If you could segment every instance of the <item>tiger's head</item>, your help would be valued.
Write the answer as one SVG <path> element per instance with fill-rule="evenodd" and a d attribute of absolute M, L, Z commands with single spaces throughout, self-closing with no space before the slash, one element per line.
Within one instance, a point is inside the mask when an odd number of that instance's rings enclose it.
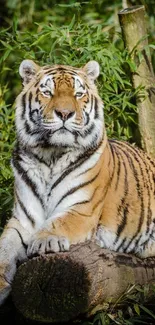
<path fill-rule="evenodd" d="M 19 72 L 23 80 L 24 88 L 17 98 L 16 105 L 16 121 L 17 135 L 20 141 L 25 145 L 30 147 L 43 146 L 65 147 L 82 148 L 91 148 L 97 145 L 103 137 L 104 126 L 103 119 L 103 104 L 98 94 L 97 89 L 94 83 L 99 74 L 99 64 L 95 61 L 89 61 L 83 68 L 78 68 L 62 65 L 57 65 L 40 67 L 31 60 L 25 60 L 20 64 Z"/>

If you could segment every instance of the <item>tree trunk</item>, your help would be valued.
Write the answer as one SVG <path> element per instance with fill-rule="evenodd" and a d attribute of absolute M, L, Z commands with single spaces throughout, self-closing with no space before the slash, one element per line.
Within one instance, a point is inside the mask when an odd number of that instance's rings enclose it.
<path fill-rule="evenodd" d="M 114 303 L 128 288 L 134 284 L 138 284 L 143 285 L 147 283 L 155 283 L 155 259 L 150 258 L 142 260 L 128 254 L 120 254 L 103 249 L 93 243 L 88 242 L 83 244 L 72 246 L 70 251 L 65 253 L 49 254 L 34 258 L 21 265 L 18 269 L 13 285 L 12 296 L 17 309 L 27 318 L 43 322 L 62 322 L 71 320 L 76 318 L 82 314 L 93 315 L 96 311 L 104 308 L 105 303 L 110 302 Z"/>
<path fill-rule="evenodd" d="M 125 45 L 137 66 L 136 72 L 132 72 L 133 85 L 135 89 L 140 86 L 144 87 L 146 91 L 144 99 L 141 94 L 137 95 L 137 102 L 139 121 L 139 126 L 141 137 L 142 146 L 147 153 L 155 157 L 155 92 L 155 79 L 153 70 L 150 58 L 146 49 L 148 46 L 147 29 L 146 27 L 145 10 L 144 6 L 135 6 L 133 7 L 127 8 L 119 12 L 119 19 L 122 30 L 123 37 Z M 137 55 L 141 52 L 141 56 Z"/>

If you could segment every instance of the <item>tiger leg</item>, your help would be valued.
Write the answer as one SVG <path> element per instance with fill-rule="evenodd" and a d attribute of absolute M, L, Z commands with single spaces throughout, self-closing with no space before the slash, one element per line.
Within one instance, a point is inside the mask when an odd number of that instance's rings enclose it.
<path fill-rule="evenodd" d="M 149 241 L 145 244 L 140 246 L 137 251 L 136 254 L 138 257 L 142 258 L 155 257 L 155 239 L 151 238 L 153 239 L 149 239 Z"/>
<path fill-rule="evenodd" d="M 11 290 L 11 284 L 13 279 L 16 272 L 17 264 L 18 261 L 25 260 L 26 258 L 26 242 L 28 241 L 29 235 L 16 218 L 12 217 L 7 224 L 0 238 L 0 305 L 2 304 L 9 294 Z"/>
<path fill-rule="evenodd" d="M 80 242 L 84 242 L 86 240 L 91 238 L 95 230 L 98 221 L 96 216 L 94 217 L 78 215 L 78 212 L 74 213 L 69 212 L 60 216 L 53 220 L 47 220 L 43 228 L 36 233 L 33 238 L 28 247 L 28 251 L 27 253 L 29 257 L 35 254 L 40 254 L 52 252 L 68 251 L 71 244 L 75 244 Z"/>

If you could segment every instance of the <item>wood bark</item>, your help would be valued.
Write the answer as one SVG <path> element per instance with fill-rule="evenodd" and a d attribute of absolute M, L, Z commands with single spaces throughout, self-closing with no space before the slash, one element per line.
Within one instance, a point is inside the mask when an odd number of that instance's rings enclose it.
<path fill-rule="evenodd" d="M 139 122 L 139 126 L 141 137 L 142 146 L 147 153 L 155 157 L 155 92 L 155 80 L 151 59 L 146 50 L 148 46 L 147 30 L 146 21 L 146 15 L 144 6 L 136 6 L 127 8 L 119 12 L 118 14 L 124 40 L 125 46 L 128 50 L 132 58 L 137 66 L 136 72 L 132 72 L 132 76 L 134 88 L 137 89 L 137 87 L 142 86 L 146 89 L 145 98 L 140 92 L 137 96 L 137 102 Z M 141 51 L 141 60 L 138 55 Z"/>
<path fill-rule="evenodd" d="M 88 242 L 83 244 L 72 246 L 69 252 L 54 254 L 49 254 L 34 258 L 26 262 L 19 267 L 14 280 L 12 294 L 14 303 L 16 307 L 26 318 L 43 322 L 64 322 L 72 320 L 85 313 L 88 316 L 93 314 L 98 310 L 103 309 L 105 304 L 108 302 L 114 303 L 128 288 L 134 284 L 142 285 L 155 283 L 155 259 L 150 258 L 143 260 L 128 254 L 120 254 L 103 249 L 91 242 Z"/>

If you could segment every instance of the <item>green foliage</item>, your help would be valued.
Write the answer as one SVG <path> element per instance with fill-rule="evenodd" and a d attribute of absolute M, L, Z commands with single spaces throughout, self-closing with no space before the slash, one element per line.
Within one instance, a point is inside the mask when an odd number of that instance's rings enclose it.
<path fill-rule="evenodd" d="M 3 226 L 5 222 L 7 217 L 10 213 L 10 210 L 12 206 L 12 181 L 13 183 L 12 176 L 12 172 L 10 167 L 10 163 L 11 153 L 13 146 L 15 137 L 14 128 L 14 110 L 11 106 L 11 105 L 6 103 L 4 97 L 8 95 L 9 90 L 7 88 L 7 83 L 6 85 L 2 85 L 0 88 L 0 131 L 1 129 L 0 136 L 0 147 L 1 151 L 0 160 L 0 171 L 1 169 L 0 178 L 0 195 L 1 203 L 0 210 L 1 222 L 1 226 Z"/>
<path fill-rule="evenodd" d="M 151 298 L 155 296 L 155 285 L 147 285 L 143 288 L 136 286 L 138 287 L 133 286 L 126 291 L 118 300 L 115 305 L 110 303 L 105 306 L 104 311 L 98 312 L 93 318 L 88 321 L 82 322 L 78 325 L 116 325 L 114 324 L 123 325 L 134 325 L 138 324 L 143 325 L 141 324 L 151 325 L 155 324 L 155 309 L 153 304 Z"/>

